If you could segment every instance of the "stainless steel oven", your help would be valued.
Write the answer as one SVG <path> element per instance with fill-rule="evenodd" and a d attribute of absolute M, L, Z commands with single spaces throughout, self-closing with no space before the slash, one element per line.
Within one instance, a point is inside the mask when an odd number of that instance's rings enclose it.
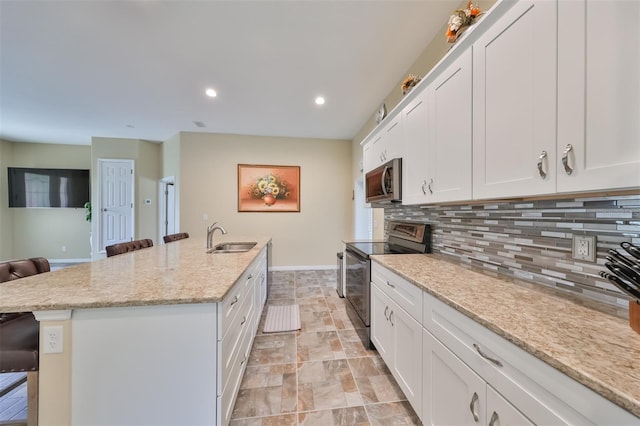
<path fill-rule="evenodd" d="M 371 305 L 370 300 L 371 263 L 370 256 L 380 254 L 394 254 L 427 253 L 431 252 L 431 230 L 430 225 L 425 223 L 398 221 L 388 221 L 387 226 L 388 240 L 384 242 L 363 241 L 347 243 L 344 254 L 345 258 L 345 296 L 352 308 L 347 311 L 356 328 L 365 329 L 361 336 L 364 342 L 368 347 L 373 348 L 370 338 Z"/>
<path fill-rule="evenodd" d="M 370 266 L 370 261 L 367 255 L 362 253 L 358 253 L 354 247 L 347 244 L 345 252 L 345 260 L 346 286 L 345 295 L 363 323 L 365 327 L 370 327 L 370 293 L 369 288 L 371 267 Z"/>

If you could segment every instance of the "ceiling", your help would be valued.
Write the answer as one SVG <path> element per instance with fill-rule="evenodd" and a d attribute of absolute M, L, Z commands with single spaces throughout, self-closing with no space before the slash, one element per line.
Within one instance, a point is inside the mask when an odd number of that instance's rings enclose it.
<path fill-rule="evenodd" d="M 0 0 L 0 138 L 12 141 L 45 143 L 90 144 L 92 136 L 163 141 L 181 131 L 340 139 L 352 139 L 448 19 L 460 0 L 384 1 L 361 0 L 357 1 L 305 0 L 293 1 L 212 1 L 200 0 L 148 1 L 64 1 Z M 212 99 L 203 94 L 208 87 L 216 89 L 218 96 Z M 319 94 L 327 99 L 321 107 L 313 102 Z"/>

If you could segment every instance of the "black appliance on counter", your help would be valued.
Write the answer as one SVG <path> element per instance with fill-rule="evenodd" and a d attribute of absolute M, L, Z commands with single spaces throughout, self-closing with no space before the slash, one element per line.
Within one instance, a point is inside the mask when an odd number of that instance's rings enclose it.
<path fill-rule="evenodd" d="M 354 312 L 347 310 L 353 323 L 363 325 L 366 332 L 361 335 L 364 343 L 370 348 L 374 347 L 370 340 L 371 300 L 370 296 L 371 288 L 371 255 L 388 254 L 404 254 L 431 253 L 431 226 L 425 223 L 398 221 L 388 221 L 388 238 L 386 242 L 360 242 L 346 243 L 345 255 L 345 267 L 344 271 L 346 284 L 345 289 L 345 297 L 349 301 Z"/>

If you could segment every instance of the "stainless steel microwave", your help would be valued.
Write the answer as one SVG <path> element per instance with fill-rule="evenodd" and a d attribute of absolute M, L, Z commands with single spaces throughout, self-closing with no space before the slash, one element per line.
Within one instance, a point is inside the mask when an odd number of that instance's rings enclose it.
<path fill-rule="evenodd" d="M 402 173 L 401 166 L 401 158 L 396 158 L 370 171 L 365 174 L 365 184 L 366 202 L 375 204 L 397 202 L 401 202 L 401 177 Z"/>

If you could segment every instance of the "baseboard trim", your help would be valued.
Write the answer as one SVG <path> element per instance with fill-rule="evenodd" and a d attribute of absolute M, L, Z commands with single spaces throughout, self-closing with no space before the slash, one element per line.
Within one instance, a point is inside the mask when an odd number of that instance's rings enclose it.
<path fill-rule="evenodd" d="M 314 265 L 310 266 L 306 266 L 273 266 L 268 269 L 271 271 L 287 271 L 308 270 L 336 270 L 338 265 Z"/>

